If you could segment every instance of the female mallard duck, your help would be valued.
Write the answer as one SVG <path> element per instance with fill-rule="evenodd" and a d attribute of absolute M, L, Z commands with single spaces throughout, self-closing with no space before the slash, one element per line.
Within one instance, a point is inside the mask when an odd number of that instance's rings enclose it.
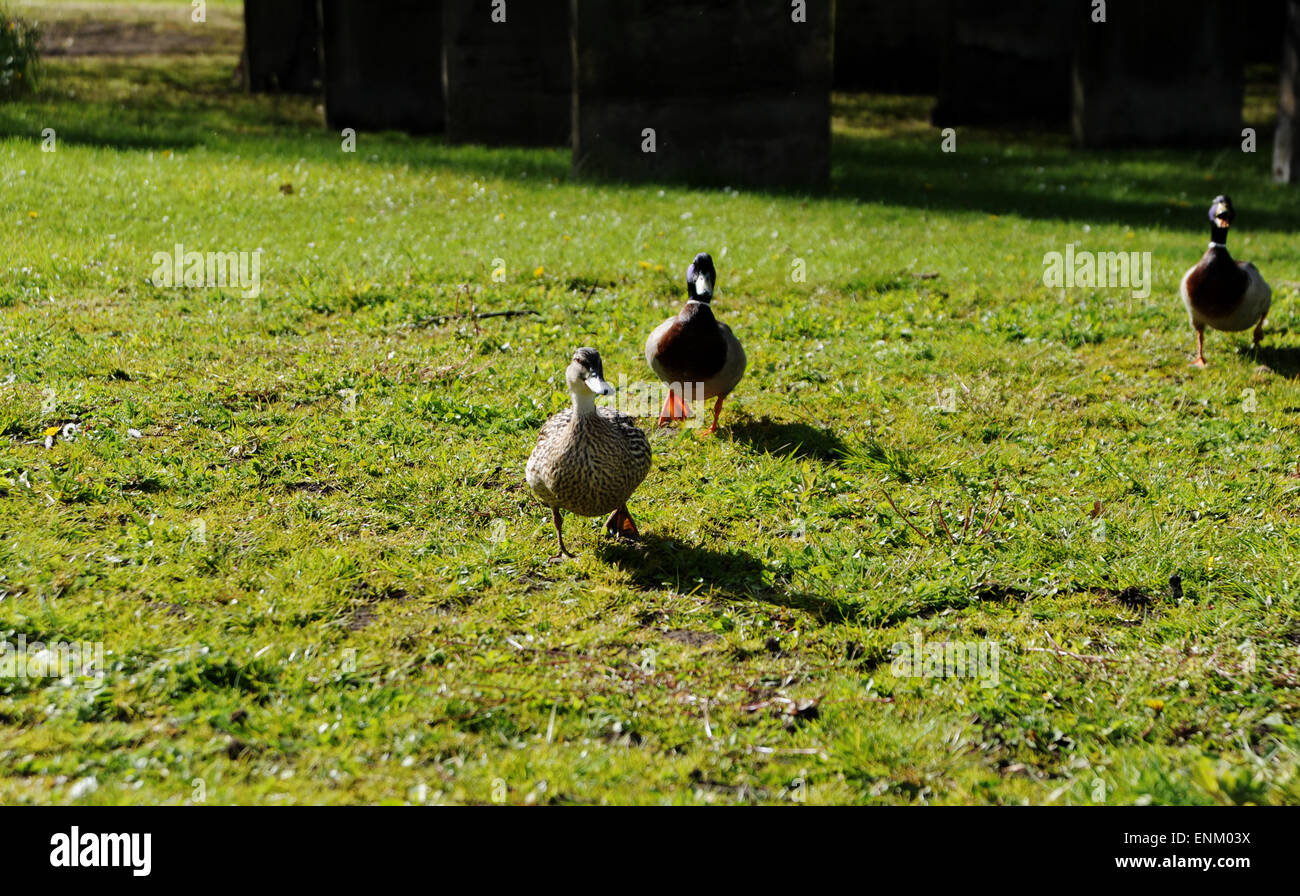
<path fill-rule="evenodd" d="M 685 418 L 691 415 L 682 392 L 688 388 L 694 397 L 705 399 L 716 397 L 713 425 L 708 432 L 716 432 L 720 411 L 724 400 L 744 376 L 747 361 L 743 348 L 728 326 L 717 321 L 711 307 L 716 277 L 713 261 L 707 253 L 699 253 L 687 269 L 687 300 L 681 311 L 655 328 L 647 339 L 645 347 L 646 359 L 653 371 L 670 388 L 658 422 L 661 427 L 668 418 Z"/>
<path fill-rule="evenodd" d="M 595 395 L 613 395 L 614 389 L 604 380 L 602 360 L 595 348 L 578 348 L 565 372 L 566 385 L 572 397 L 572 407 L 553 415 L 540 429 L 538 441 L 526 464 L 526 480 L 536 496 L 551 509 L 560 550 L 552 560 L 571 555 L 563 543 L 561 510 L 567 510 L 583 517 L 610 513 L 605 527 L 614 534 L 632 538 L 640 536 L 625 503 L 650 469 L 652 456 L 649 441 L 629 416 L 613 409 L 595 406 Z"/>
<path fill-rule="evenodd" d="M 1247 262 L 1237 263 L 1231 257 L 1226 246 L 1227 232 L 1235 216 L 1230 198 L 1224 194 L 1214 199 L 1209 211 L 1211 225 L 1211 241 L 1207 250 L 1198 263 L 1187 272 L 1181 282 L 1180 291 L 1197 338 L 1197 356 L 1193 364 L 1202 368 L 1206 364 L 1203 350 L 1204 330 L 1207 325 L 1222 331 L 1242 331 L 1254 326 L 1253 340 L 1255 348 L 1259 347 L 1265 318 L 1271 305 L 1271 290 L 1254 265 Z"/>

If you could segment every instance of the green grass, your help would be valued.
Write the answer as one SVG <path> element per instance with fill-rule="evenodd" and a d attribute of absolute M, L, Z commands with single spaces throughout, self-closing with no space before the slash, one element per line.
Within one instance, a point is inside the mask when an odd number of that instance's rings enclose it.
<path fill-rule="evenodd" d="M 1075 152 L 1064 137 L 959 132 L 957 153 L 945 155 L 918 99 L 837 97 L 834 192 L 823 197 L 572 182 L 564 150 L 491 150 L 367 133 L 349 156 L 307 100 L 243 97 L 229 86 L 234 58 L 50 60 L 38 95 L 0 108 L 0 638 L 103 642 L 109 669 L 102 683 L 0 678 L 0 802 L 188 803 L 496 802 L 1296 803 L 1300 461 L 1294 193 L 1267 183 L 1268 155 L 1231 152 Z M 598 346 L 611 380 L 645 381 L 644 335 L 679 305 L 683 267 L 702 249 L 719 263 L 718 310 L 744 340 L 751 366 L 715 437 L 654 431 L 655 468 L 629 504 L 646 538 L 638 547 L 608 541 L 596 520 L 567 519 L 572 561 L 550 566 L 554 532 L 521 475 L 539 425 L 566 401 L 556 382 L 576 345 Z M 1188 368 L 1192 340 L 1175 288 L 1206 243 L 1204 207 L 1222 190 L 1239 206 L 1233 251 L 1257 263 L 1276 291 L 1263 352 L 1253 356 L 1243 335 L 1211 334 L 1208 371 Z M 1153 252 L 1154 290 L 1142 300 L 1124 290 L 1044 288 L 1041 258 L 1073 241 L 1082 249 Z M 202 251 L 262 251 L 263 293 L 153 287 L 151 256 L 178 243 Z M 890 648 L 925 640 L 997 643 L 999 679 L 897 677 Z M 74 420 L 81 432 L 45 448 L 45 431 Z M 465 314 L 515 309 L 537 314 L 475 320 Z M 57 130 L 58 152 L 40 151 L 44 127 Z"/>

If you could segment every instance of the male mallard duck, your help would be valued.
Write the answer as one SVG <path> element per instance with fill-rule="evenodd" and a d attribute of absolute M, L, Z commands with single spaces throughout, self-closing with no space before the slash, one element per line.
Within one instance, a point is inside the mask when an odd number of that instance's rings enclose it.
<path fill-rule="evenodd" d="M 713 425 L 708 432 L 716 432 L 722 402 L 744 376 L 746 358 L 743 348 L 728 326 L 717 321 L 711 307 L 716 277 L 713 261 L 708 253 L 699 253 L 687 269 L 687 300 L 681 311 L 655 328 L 647 339 L 645 347 L 646 359 L 653 371 L 670 388 L 658 420 L 661 427 L 667 418 L 683 418 L 691 415 L 682 393 L 687 389 L 693 397 L 704 399 L 716 397 Z"/>
<path fill-rule="evenodd" d="M 652 457 L 649 441 L 630 417 L 614 409 L 595 406 L 595 395 L 613 395 L 614 389 L 604 380 L 602 360 L 595 348 L 578 348 L 565 372 L 567 388 L 572 397 L 572 407 L 555 414 L 541 428 L 538 441 L 526 464 L 526 479 L 534 494 L 551 509 L 560 550 L 552 560 L 571 555 L 563 543 L 561 510 L 567 510 L 583 517 L 610 513 L 605 527 L 614 534 L 636 539 L 639 534 L 625 504 L 649 471 Z"/>
<path fill-rule="evenodd" d="M 1222 331 L 1243 331 L 1254 325 L 1253 343 L 1257 349 L 1262 337 L 1263 325 L 1271 303 L 1271 290 L 1254 265 L 1247 262 L 1237 263 L 1231 257 L 1226 246 L 1227 232 L 1235 216 L 1230 198 L 1224 194 L 1214 198 L 1209 211 L 1211 226 L 1211 241 L 1207 250 L 1198 263 L 1187 272 L 1181 282 L 1180 291 L 1197 338 L 1197 355 L 1194 366 L 1205 367 L 1203 347 L 1204 330 L 1207 325 Z"/>

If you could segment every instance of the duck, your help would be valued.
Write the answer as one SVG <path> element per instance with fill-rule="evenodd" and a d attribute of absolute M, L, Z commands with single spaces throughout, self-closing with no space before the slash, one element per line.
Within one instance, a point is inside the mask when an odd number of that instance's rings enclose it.
<path fill-rule="evenodd" d="M 626 503 L 650 470 L 653 457 L 649 440 L 630 416 L 611 408 L 596 406 L 595 397 L 613 395 L 615 390 L 604 378 L 602 359 L 596 349 L 582 346 L 575 351 L 565 372 L 565 382 L 573 403 L 548 419 L 539 432 L 537 443 L 526 463 L 525 478 L 533 494 L 551 510 L 558 543 L 558 553 L 549 559 L 553 562 L 572 555 L 565 546 L 562 531 L 562 511 L 588 517 L 609 514 L 604 528 L 614 535 L 634 540 L 640 536 Z"/>
<path fill-rule="evenodd" d="M 713 424 L 707 432 L 716 433 L 723 402 L 739 383 L 745 372 L 747 361 L 743 347 L 730 328 L 716 319 L 712 306 L 716 282 L 716 269 L 709 253 L 698 253 L 686 270 L 687 299 L 677 315 L 664 321 L 649 334 L 645 346 L 646 360 L 657 377 L 669 387 L 657 424 L 662 427 L 668 419 L 684 419 L 692 416 L 686 401 L 687 395 L 704 400 L 715 397 Z"/>
<path fill-rule="evenodd" d="M 1236 262 L 1229 253 L 1226 243 L 1229 229 L 1235 217 L 1235 211 L 1229 195 L 1218 195 L 1210 205 L 1211 240 L 1206 251 L 1198 263 L 1186 272 L 1180 284 L 1180 293 L 1196 335 L 1197 351 L 1193 366 L 1205 368 L 1204 345 L 1204 331 L 1207 325 L 1221 331 L 1242 331 L 1254 326 L 1253 347 L 1258 350 L 1262 338 L 1264 322 L 1271 305 L 1271 289 L 1255 266 L 1248 262 Z"/>

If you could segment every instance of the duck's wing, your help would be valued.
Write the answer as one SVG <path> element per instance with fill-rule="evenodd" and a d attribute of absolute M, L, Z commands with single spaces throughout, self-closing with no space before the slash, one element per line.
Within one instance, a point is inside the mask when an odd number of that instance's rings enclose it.
<path fill-rule="evenodd" d="M 570 406 L 556 413 L 545 422 L 539 432 L 538 439 L 538 445 L 552 440 L 558 432 L 567 427 L 571 420 L 574 411 Z"/>
<path fill-rule="evenodd" d="M 726 347 L 726 360 L 721 370 L 712 377 L 705 381 L 705 396 L 728 395 L 742 379 L 747 366 L 747 358 L 741 343 L 726 324 L 719 323 L 718 327 Z"/>
<path fill-rule="evenodd" d="M 541 428 L 536 445 L 529 457 L 525 469 L 526 481 L 535 494 L 545 503 L 553 506 L 556 501 L 548 483 L 550 466 L 553 460 L 560 433 L 569 425 L 573 412 L 572 408 L 567 408 L 548 419 Z"/>
<path fill-rule="evenodd" d="M 649 471 L 652 458 L 652 449 L 648 438 L 632 417 L 612 408 L 602 406 L 598 408 L 599 416 L 613 426 L 620 443 L 626 449 L 628 468 L 640 471 L 637 482 Z"/>
<path fill-rule="evenodd" d="M 1267 313 L 1271 305 L 1271 289 L 1255 266 L 1249 262 L 1242 262 L 1237 265 L 1247 275 L 1247 285 L 1242 301 L 1243 313 L 1249 316 L 1253 322 Z"/>
<path fill-rule="evenodd" d="M 1194 302 L 1190 294 L 1189 285 L 1199 265 L 1193 265 L 1184 275 L 1180 282 L 1179 293 L 1193 326 L 1199 326 L 1202 322 L 1202 318 L 1198 313 Z"/>
<path fill-rule="evenodd" d="M 600 416 L 605 420 L 614 425 L 620 437 L 625 439 L 629 445 L 639 448 L 644 448 L 644 452 L 648 454 L 650 450 L 650 444 L 644 432 L 630 415 L 609 407 L 601 406 L 597 409 Z"/>
<path fill-rule="evenodd" d="M 647 338 L 645 345 L 645 356 L 648 364 L 656 375 L 663 381 L 668 381 L 661 363 L 659 361 L 660 347 L 666 335 L 676 320 L 675 316 L 665 320 L 652 331 Z"/>

